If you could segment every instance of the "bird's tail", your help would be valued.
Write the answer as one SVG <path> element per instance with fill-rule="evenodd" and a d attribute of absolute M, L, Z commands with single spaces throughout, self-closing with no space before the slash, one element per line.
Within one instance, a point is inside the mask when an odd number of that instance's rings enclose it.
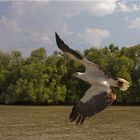
<path fill-rule="evenodd" d="M 129 86 L 129 82 L 122 78 L 117 78 L 118 82 L 118 86 L 120 90 L 125 91 L 129 88 L 130 84 Z"/>

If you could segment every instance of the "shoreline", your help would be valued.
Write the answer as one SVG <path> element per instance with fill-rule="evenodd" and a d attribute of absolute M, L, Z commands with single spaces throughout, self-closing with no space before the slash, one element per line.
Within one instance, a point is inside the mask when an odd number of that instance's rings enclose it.
<path fill-rule="evenodd" d="M 0 104 L 0 106 L 72 106 L 76 103 L 62 103 L 60 104 Z M 136 103 L 126 104 L 118 103 L 114 103 L 110 106 L 140 106 L 140 103 Z"/>

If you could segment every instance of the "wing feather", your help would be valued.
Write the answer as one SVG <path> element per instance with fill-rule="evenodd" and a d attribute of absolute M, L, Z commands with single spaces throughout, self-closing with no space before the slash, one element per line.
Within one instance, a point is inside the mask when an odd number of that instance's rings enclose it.
<path fill-rule="evenodd" d="M 69 46 L 65 44 L 63 40 L 61 39 L 57 33 L 55 33 L 56 41 L 58 48 L 69 55 L 70 58 L 74 59 L 78 59 L 82 60 L 83 59 L 81 55 L 75 51 L 70 48 L 69 47 Z"/>
<path fill-rule="evenodd" d="M 89 92 L 81 99 L 83 100 L 78 101 L 74 106 L 71 113 L 69 118 L 71 121 L 71 122 L 75 121 L 77 125 L 78 124 L 82 124 L 87 117 L 90 117 L 100 112 L 106 108 L 110 105 L 112 104 L 113 100 L 108 100 L 106 96 L 107 96 L 107 93 L 104 91 L 100 92 L 99 94 L 95 94 L 93 90 L 93 96 L 91 97 L 87 100 L 87 96 L 89 93 Z"/>
<path fill-rule="evenodd" d="M 105 74 L 105 73 L 99 66 L 92 62 L 86 59 L 83 59 L 81 55 L 72 49 L 66 44 L 64 42 L 59 36 L 57 33 L 55 33 L 56 41 L 58 48 L 67 54 L 71 59 L 80 61 L 86 68 L 86 73 L 84 74 L 90 75 L 88 74 L 92 74 L 92 78 L 94 78 L 94 76 L 96 76 L 95 79 L 97 78 L 97 74 L 99 78 L 99 76 L 105 77 L 109 76 Z"/>

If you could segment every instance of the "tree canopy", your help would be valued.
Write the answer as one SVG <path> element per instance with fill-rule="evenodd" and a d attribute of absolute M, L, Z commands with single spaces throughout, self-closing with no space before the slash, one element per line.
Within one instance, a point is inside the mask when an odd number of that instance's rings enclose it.
<path fill-rule="evenodd" d="M 84 66 L 79 63 L 69 59 L 66 55 L 59 52 L 55 52 L 50 56 L 48 56 L 46 50 L 43 48 L 39 48 L 39 49 L 32 51 L 29 57 L 23 57 L 20 51 L 14 51 L 10 53 L 5 53 L 0 50 L 0 103 L 5 104 L 51 104 L 72 103 L 80 99 L 80 97 L 84 95 L 84 91 L 89 88 L 89 84 L 79 79 L 72 77 L 72 74 L 77 71 L 83 71 L 85 70 Z M 140 103 L 140 45 L 129 47 L 119 47 L 112 44 L 107 47 L 96 49 L 98 48 L 91 48 L 84 51 L 84 56 L 91 61 L 99 65 L 106 72 L 111 74 L 112 76 L 125 78 L 127 80 L 131 83 L 131 87 L 125 93 L 120 91 L 116 90 L 118 98 L 116 102 L 125 104 L 132 103 Z"/>

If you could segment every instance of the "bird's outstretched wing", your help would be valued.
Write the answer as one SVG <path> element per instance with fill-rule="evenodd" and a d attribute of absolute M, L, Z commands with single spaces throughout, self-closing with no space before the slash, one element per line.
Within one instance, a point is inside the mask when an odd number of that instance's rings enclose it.
<path fill-rule="evenodd" d="M 89 82 L 90 84 L 90 81 L 88 79 L 91 78 L 97 79 L 97 77 L 106 77 L 110 75 L 108 75 L 96 64 L 84 58 L 84 60 L 82 57 L 79 53 L 72 49 L 66 44 L 65 43 L 59 36 L 57 33 L 55 33 L 56 41 L 58 48 L 68 55 L 71 59 L 79 61 L 86 67 L 86 72 L 85 81 Z M 86 78 L 87 76 L 87 79 Z"/>
<path fill-rule="evenodd" d="M 70 48 L 69 49 L 69 45 L 68 47 L 64 42 L 59 36 L 57 33 L 55 33 L 56 41 L 58 48 L 64 52 L 68 54 L 68 56 L 72 59 L 78 59 L 82 60 L 82 56 L 78 53 Z"/>
<path fill-rule="evenodd" d="M 86 96 L 84 96 L 75 104 L 69 117 L 69 118 L 71 122 L 75 121 L 77 125 L 78 124 L 82 124 L 86 118 L 86 117 L 90 117 L 103 110 L 111 104 L 112 104 L 113 100 L 108 100 L 107 95 L 107 94 L 104 90 L 103 88 L 99 87 L 96 86 L 96 88 L 92 86 L 90 86 L 92 87 L 88 89 L 85 95 Z"/>

